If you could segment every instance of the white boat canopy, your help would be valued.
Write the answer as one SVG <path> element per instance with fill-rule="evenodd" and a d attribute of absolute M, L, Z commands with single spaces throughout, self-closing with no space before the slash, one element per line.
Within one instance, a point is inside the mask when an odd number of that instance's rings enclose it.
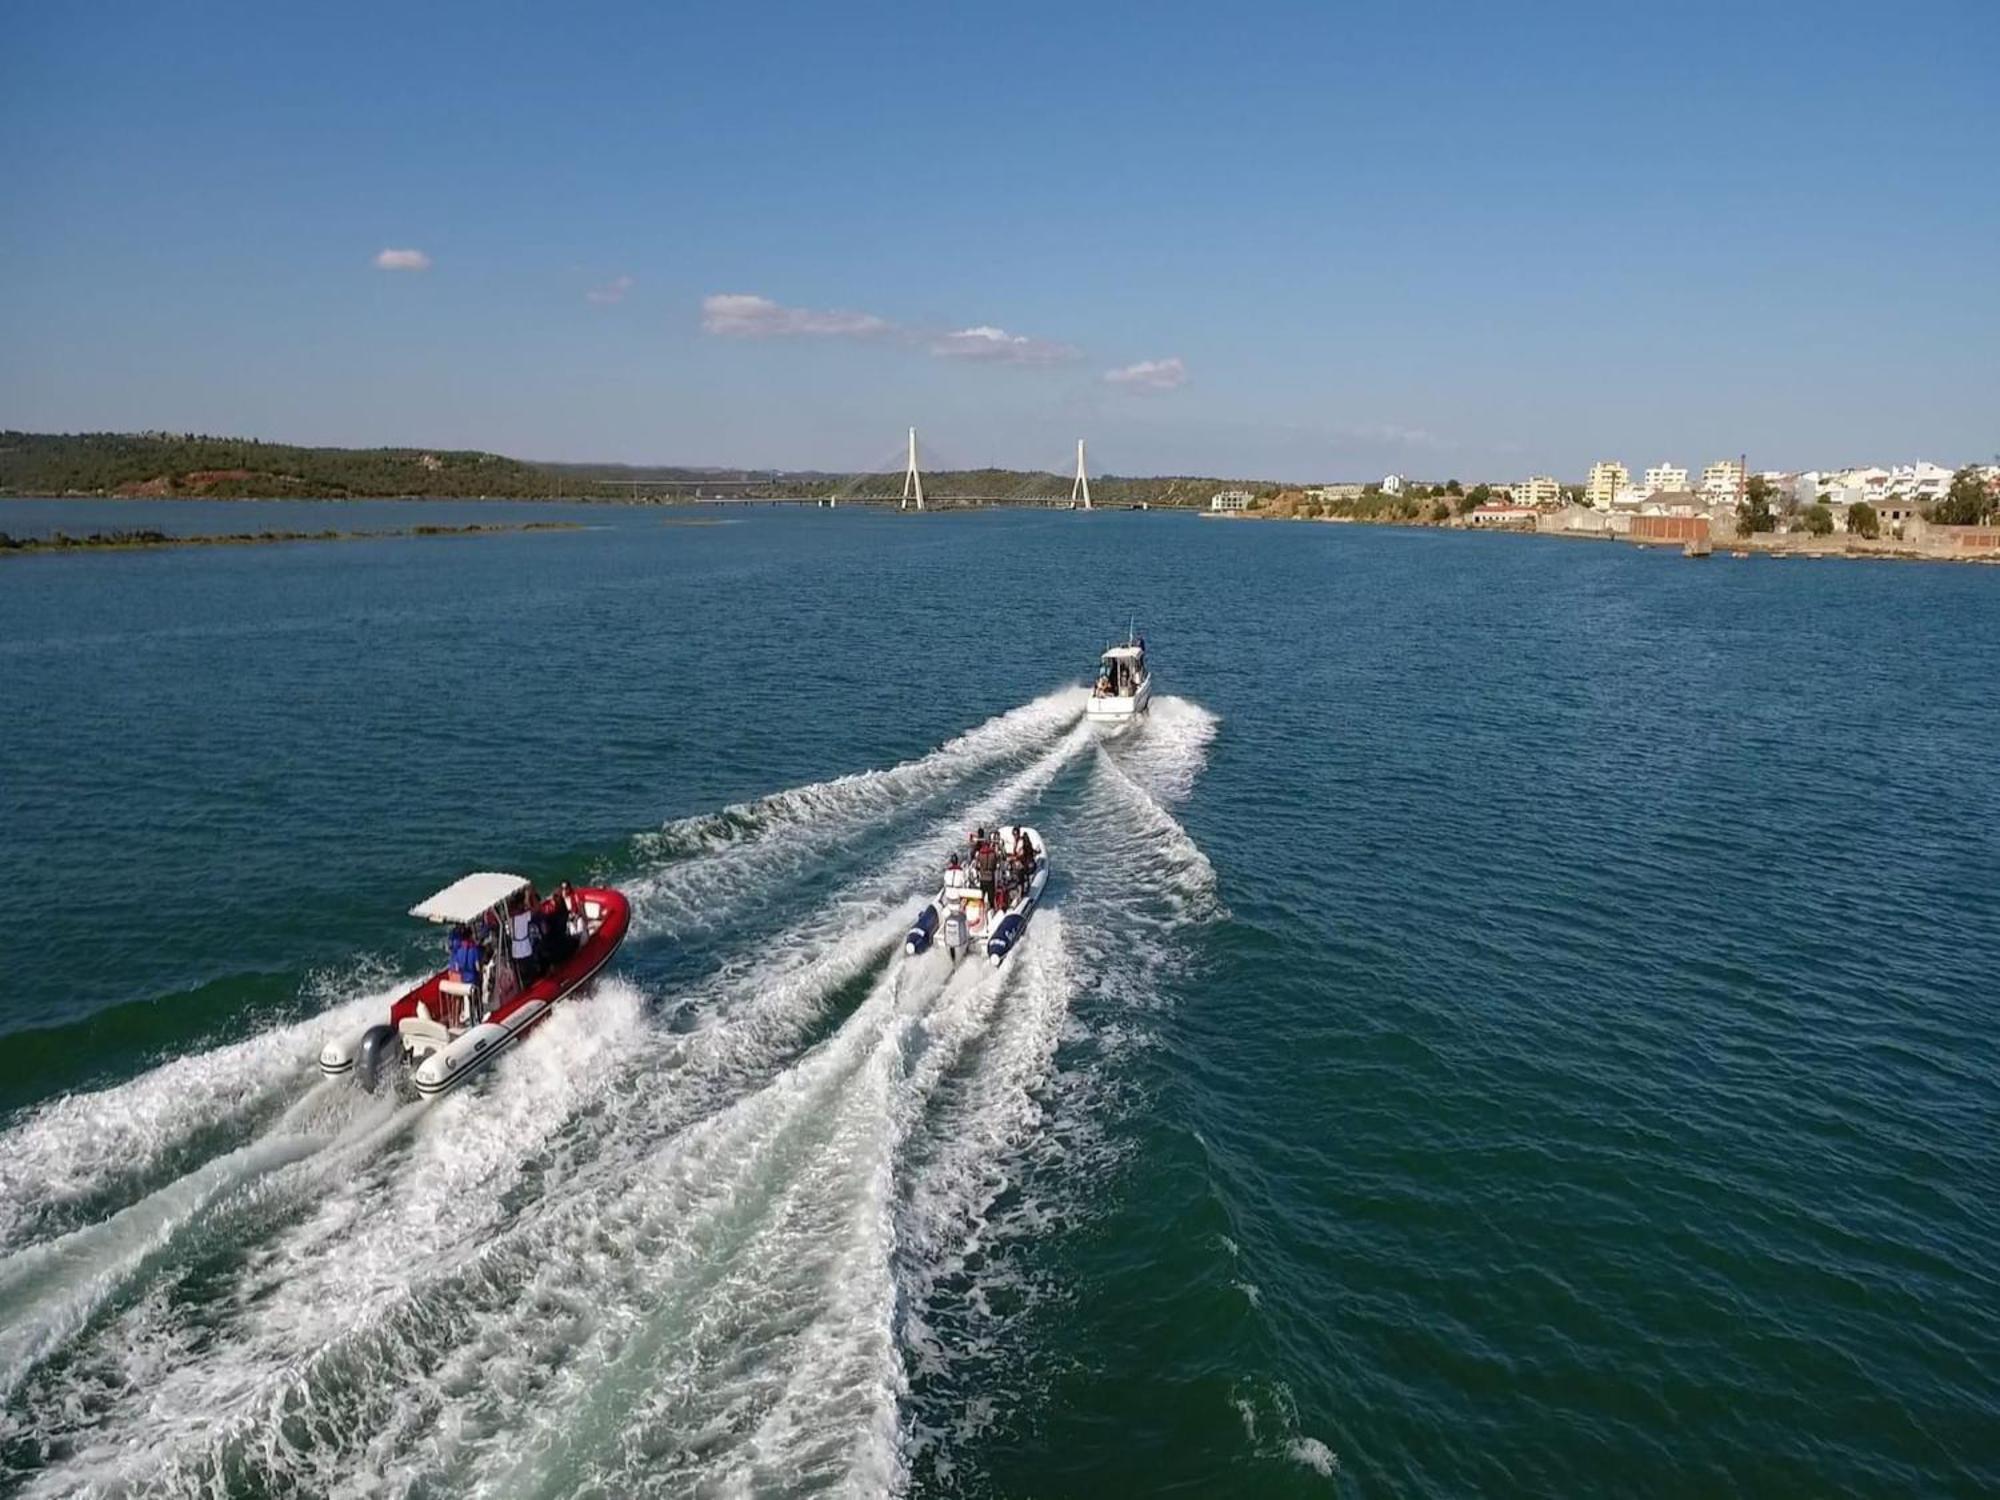
<path fill-rule="evenodd" d="M 1135 644 L 1112 647 L 1103 653 L 1101 660 L 1108 662 L 1123 660 L 1137 661 L 1143 658 L 1143 649 Z"/>
<path fill-rule="evenodd" d="M 494 908 L 502 906 L 530 884 L 525 877 L 501 872 L 477 872 L 466 876 L 446 887 L 411 909 L 410 916 L 438 923 L 469 923 Z"/>

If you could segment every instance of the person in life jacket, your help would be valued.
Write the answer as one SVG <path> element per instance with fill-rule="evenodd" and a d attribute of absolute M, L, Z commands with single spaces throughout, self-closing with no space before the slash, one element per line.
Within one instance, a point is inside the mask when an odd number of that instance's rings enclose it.
<path fill-rule="evenodd" d="M 1011 857 L 1015 868 L 1017 882 L 1025 892 L 1032 877 L 1035 860 L 1033 847 L 1025 830 L 1017 830 Z"/>
<path fill-rule="evenodd" d="M 997 850 L 982 828 L 974 852 L 974 870 L 981 892 L 990 903 L 992 897 L 997 859 Z"/>
<path fill-rule="evenodd" d="M 943 883 L 944 889 L 948 892 L 962 891 L 966 885 L 966 876 L 959 856 L 955 850 L 949 855 L 944 872 Z"/>
<path fill-rule="evenodd" d="M 557 895 L 567 914 L 566 924 L 571 943 L 572 951 L 584 943 L 589 935 L 587 918 L 583 908 L 582 900 L 573 884 L 566 880 L 559 884 Z"/>
<path fill-rule="evenodd" d="M 574 950 L 569 931 L 569 910 L 559 891 L 541 901 L 536 914 L 537 951 L 545 967 L 552 967 L 565 961 Z"/>
<path fill-rule="evenodd" d="M 524 899 L 517 899 L 508 921 L 509 951 L 516 972 L 523 987 L 532 983 L 539 973 L 536 956 L 535 894 L 531 885 Z"/>
<path fill-rule="evenodd" d="M 479 991 L 482 951 L 470 928 L 462 924 L 453 927 L 449 936 L 447 978 L 468 987 L 475 1002 Z"/>
<path fill-rule="evenodd" d="M 469 928 L 459 924 L 451 930 L 449 941 L 449 977 L 463 983 L 476 984 L 480 965 L 480 949 Z"/>

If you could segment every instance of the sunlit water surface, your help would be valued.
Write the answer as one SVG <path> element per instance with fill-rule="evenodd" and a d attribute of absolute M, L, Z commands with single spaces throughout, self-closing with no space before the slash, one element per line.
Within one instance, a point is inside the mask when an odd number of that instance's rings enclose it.
<path fill-rule="evenodd" d="M 1827 1495 L 1992 1494 L 2000 1484 L 2000 1083 L 1996 1083 L 2000 569 L 1684 559 L 1593 544 L 1154 516 L 514 507 L 188 508 L 123 502 L 63 525 L 310 529 L 574 516 L 580 532 L 0 560 L 0 846 L 16 954 L 0 1003 L 0 1489 L 22 1494 Z M 357 1025 L 433 956 L 402 910 L 468 868 L 603 878 L 633 894 L 637 921 L 611 976 L 470 1089 L 428 1109 L 318 1084 L 311 1060 L 328 1025 Z M 1022 817 L 1048 837 L 1057 873 L 1027 942 L 1001 970 L 901 959 L 898 935 L 949 842 L 975 821 Z M 1147 725 L 1107 741 L 1079 719 L 1093 653 L 1135 618 L 1153 646 L 1161 695 Z"/>

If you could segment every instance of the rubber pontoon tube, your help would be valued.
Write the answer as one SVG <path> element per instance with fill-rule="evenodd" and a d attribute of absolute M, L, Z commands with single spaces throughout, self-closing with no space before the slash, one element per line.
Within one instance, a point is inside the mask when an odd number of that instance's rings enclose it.
<path fill-rule="evenodd" d="M 994 964 L 1000 963 L 1020 936 L 1025 925 L 1025 918 L 1019 913 L 1008 913 L 987 943 L 987 952 Z"/>
<path fill-rule="evenodd" d="M 905 952 L 912 955 L 925 951 L 930 944 L 938 922 L 938 914 L 935 905 L 926 905 L 919 913 L 906 937 Z"/>

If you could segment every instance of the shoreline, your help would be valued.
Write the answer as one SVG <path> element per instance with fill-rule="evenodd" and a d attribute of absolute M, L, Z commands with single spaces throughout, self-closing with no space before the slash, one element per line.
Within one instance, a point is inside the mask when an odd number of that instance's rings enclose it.
<path fill-rule="evenodd" d="M 1961 564 L 2000 566 L 2000 552 L 1951 552 L 1924 549 L 1910 542 L 1887 538 L 1871 541 L 1861 538 L 1819 538 L 1797 533 L 1759 533 L 1747 538 L 1711 539 L 1711 557 L 1844 560 Z M 1262 515 L 1249 512 L 1203 512 L 1204 520 L 1282 522 L 1372 527 L 1452 534 L 1512 535 L 1563 541 L 1620 544 L 1640 550 L 1681 551 L 1683 542 L 1608 532 L 1555 530 L 1514 526 L 1475 527 L 1418 520 L 1380 520 L 1343 516 Z"/>
<path fill-rule="evenodd" d="M 308 542 L 336 542 L 414 538 L 444 538 L 540 532 L 564 532 L 588 529 L 579 523 L 548 521 L 517 523 L 473 523 L 456 526 L 429 525 L 368 531 L 327 530 L 316 532 L 281 531 L 177 535 L 147 530 L 128 532 L 97 532 L 81 537 L 58 532 L 53 537 L 15 537 L 0 531 L 0 556 L 165 550 L 188 547 L 250 546 Z"/>

